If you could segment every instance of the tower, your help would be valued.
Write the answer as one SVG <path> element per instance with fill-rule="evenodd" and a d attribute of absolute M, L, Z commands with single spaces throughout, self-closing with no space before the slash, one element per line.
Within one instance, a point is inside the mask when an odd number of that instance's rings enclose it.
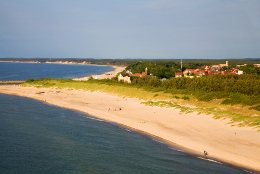
<path fill-rule="evenodd" d="M 182 63 L 182 58 L 181 61 L 181 72 L 182 70 L 182 66 L 183 68 Z"/>
<path fill-rule="evenodd" d="M 146 66 L 145 71 L 145 75 L 148 75 L 148 68 Z"/>

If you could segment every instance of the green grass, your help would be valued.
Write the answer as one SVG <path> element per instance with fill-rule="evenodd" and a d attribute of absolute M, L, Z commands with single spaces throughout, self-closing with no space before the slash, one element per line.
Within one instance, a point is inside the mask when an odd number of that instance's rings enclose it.
<path fill-rule="evenodd" d="M 174 98 L 176 99 L 180 99 L 180 97 L 175 95 Z"/>
<path fill-rule="evenodd" d="M 190 97 L 185 95 L 185 96 L 182 97 L 183 100 L 189 100 L 190 98 Z"/>
<path fill-rule="evenodd" d="M 240 94 L 210 93 L 205 93 L 199 92 L 193 93 L 189 91 L 181 90 L 170 90 L 168 91 L 157 88 L 158 89 L 150 88 L 143 88 L 139 86 L 135 86 L 127 84 L 114 82 L 109 80 L 100 80 L 78 81 L 59 79 L 42 79 L 38 80 L 29 80 L 24 83 L 23 86 L 48 87 L 78 89 L 90 91 L 99 91 L 111 93 L 119 96 L 126 97 L 137 98 L 143 100 L 143 104 L 151 106 L 167 107 L 171 107 L 176 108 L 185 113 L 194 112 L 213 115 L 217 119 L 230 119 L 230 123 L 233 125 L 234 124 L 241 126 L 248 126 L 255 127 L 260 129 L 260 98 L 257 96 L 248 96 Z"/>
<path fill-rule="evenodd" d="M 189 113 L 193 111 L 194 110 L 189 107 L 182 106 L 176 103 L 169 101 L 147 101 L 145 102 L 140 102 L 143 104 L 149 106 L 155 106 L 162 107 L 171 108 L 171 107 L 179 109 L 181 112 L 185 113 Z"/>
<path fill-rule="evenodd" d="M 250 109 L 254 109 L 255 110 L 260 111 L 260 105 L 258 105 L 256 106 L 250 107 Z"/>
<path fill-rule="evenodd" d="M 132 86 L 128 86 L 122 83 L 113 84 L 113 83 L 102 81 L 93 80 L 87 81 L 78 81 L 63 79 L 40 79 L 38 80 L 33 80 L 27 81 L 22 85 L 26 86 L 47 87 L 47 88 L 52 87 L 60 88 L 75 89 L 79 89 L 91 91 L 97 91 L 108 92 L 114 94 L 133 98 L 144 99 L 144 100 L 156 98 L 159 99 L 163 99 L 170 98 L 172 95 L 168 93 L 158 92 L 151 92 L 144 89 Z"/>
<path fill-rule="evenodd" d="M 233 93 L 235 94 L 230 94 L 228 97 L 223 100 L 221 104 L 225 104 L 225 105 L 229 104 L 230 105 L 241 104 L 251 106 L 257 104 L 259 104 L 260 102 L 260 97 L 258 96 L 248 96 L 243 94 Z"/>

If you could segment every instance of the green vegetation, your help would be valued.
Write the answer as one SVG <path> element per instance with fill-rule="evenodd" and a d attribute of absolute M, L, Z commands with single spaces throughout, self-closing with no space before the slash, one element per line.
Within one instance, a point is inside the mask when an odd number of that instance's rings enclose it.
<path fill-rule="evenodd" d="M 169 101 L 149 101 L 151 100 L 144 102 L 141 103 L 149 106 L 153 106 L 166 107 L 168 108 L 173 107 L 179 109 L 180 111 L 185 113 L 189 113 L 195 110 L 192 109 L 192 108 L 180 105 L 175 102 Z"/>
<path fill-rule="evenodd" d="M 242 70 L 246 73 L 244 74 L 253 74 L 260 75 L 260 68 L 255 67 L 252 65 L 246 65 L 248 66 L 244 66 L 240 67 L 240 70 Z"/>
<path fill-rule="evenodd" d="M 53 87 L 60 88 L 75 89 L 79 89 L 91 91 L 100 91 L 107 92 L 118 95 L 123 96 L 148 100 L 149 99 L 156 98 L 161 99 L 165 99 L 170 97 L 170 94 L 160 92 L 156 93 L 147 91 L 147 90 L 132 86 L 131 87 L 123 83 L 119 83 L 114 81 L 106 80 L 98 80 L 80 81 L 76 81 L 68 79 L 55 79 L 45 78 L 47 79 L 31 80 L 26 81 L 23 85 L 26 86 L 30 86 L 32 85 L 36 87 Z"/>
<path fill-rule="evenodd" d="M 175 76 L 175 72 L 180 71 L 181 69 L 179 60 L 174 61 L 164 60 L 159 60 L 151 61 L 147 60 L 145 61 L 140 61 L 132 63 L 127 66 L 125 72 L 124 70 L 123 74 L 128 70 L 129 70 L 133 73 L 138 73 L 143 72 L 146 67 L 148 68 L 148 74 L 153 74 L 151 75 L 155 76 L 160 79 L 166 78 L 167 79 L 171 78 Z M 183 63 L 183 69 L 181 70 L 190 69 L 199 69 L 204 65 L 212 65 L 222 63 L 225 61 L 221 60 L 198 60 L 200 61 L 192 60 L 184 60 Z M 239 68 L 241 70 L 246 74 L 260 75 L 260 69 L 259 67 L 255 67 L 252 63 L 260 63 L 256 61 L 257 62 L 248 62 L 246 63 L 250 63 L 248 65 L 244 65 Z M 239 62 L 237 62 L 233 60 L 231 60 L 228 67 L 223 67 L 223 70 L 229 70 L 234 67 L 239 63 L 241 64 L 246 62 Z"/>
<path fill-rule="evenodd" d="M 131 70 L 132 73 L 137 73 L 141 72 L 145 70 L 145 68 L 148 68 L 148 74 L 152 74 L 152 75 L 157 77 L 161 79 L 164 78 L 170 78 L 174 76 L 175 72 L 179 70 L 180 69 L 180 65 L 172 61 L 170 62 L 155 62 L 145 61 L 143 62 L 139 62 L 131 64 L 125 69 L 127 70 Z"/>
<path fill-rule="evenodd" d="M 173 78 L 166 80 L 162 81 L 155 77 L 137 78 L 133 79 L 131 86 L 134 86 L 145 89 L 149 91 L 156 91 L 165 92 L 173 94 L 178 94 L 187 95 L 181 98 L 189 101 L 189 96 L 192 96 L 200 101 L 210 101 L 218 99 L 223 99 L 222 104 L 229 104 L 233 105 L 236 104 L 240 104 L 250 106 L 256 105 L 260 103 L 260 76 L 256 75 L 230 75 L 226 76 L 220 75 L 211 76 L 198 78 Z M 256 106 L 255 108 L 257 111 L 258 109 Z"/>

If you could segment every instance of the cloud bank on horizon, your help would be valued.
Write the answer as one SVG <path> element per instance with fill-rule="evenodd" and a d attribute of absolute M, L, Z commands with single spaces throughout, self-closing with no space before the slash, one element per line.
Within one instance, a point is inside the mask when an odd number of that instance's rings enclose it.
<path fill-rule="evenodd" d="M 0 0 L 0 57 L 83 57 L 106 58 L 231 58 L 260 57 L 260 0 L 255 0 L 155 0 L 78 0 L 74 1 L 70 0 L 14 0 L 10 1 Z"/>

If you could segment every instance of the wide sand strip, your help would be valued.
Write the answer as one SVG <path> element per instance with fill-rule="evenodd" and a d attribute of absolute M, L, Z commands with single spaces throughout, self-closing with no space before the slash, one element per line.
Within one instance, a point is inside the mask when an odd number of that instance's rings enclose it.
<path fill-rule="evenodd" d="M 142 105 L 140 100 L 131 98 L 125 98 L 101 92 L 92 92 L 80 90 L 45 88 L 26 87 L 14 86 L 0 86 L 0 93 L 10 94 L 32 98 L 55 105 L 84 112 L 99 118 L 103 119 L 136 129 L 145 133 L 156 136 L 163 139 L 174 146 L 185 150 L 191 153 L 202 156 L 205 149 L 208 153 L 210 158 L 214 158 L 225 162 L 249 169 L 260 171 L 260 132 L 252 128 L 238 127 L 229 125 L 227 120 L 216 120 L 208 115 L 199 115 L 195 113 L 184 114 L 173 108 L 162 108 Z"/>

